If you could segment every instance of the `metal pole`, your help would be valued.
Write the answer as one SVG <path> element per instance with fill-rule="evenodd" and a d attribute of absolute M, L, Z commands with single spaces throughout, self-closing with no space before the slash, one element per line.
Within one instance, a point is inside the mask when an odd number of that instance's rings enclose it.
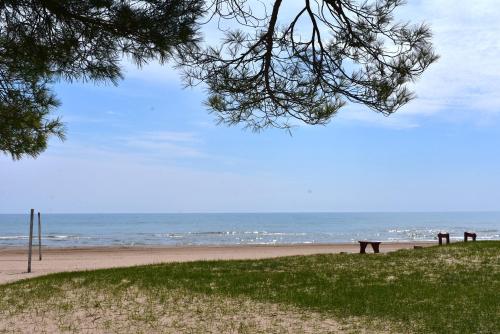
<path fill-rule="evenodd" d="M 39 254 L 39 261 L 43 260 L 42 259 L 42 252 L 41 245 L 42 247 L 41 240 L 41 215 L 39 211 L 38 213 L 38 236 Z"/>
<path fill-rule="evenodd" d="M 31 268 L 32 250 L 32 246 L 33 232 L 34 214 L 34 209 L 31 209 L 30 216 L 30 225 L 29 242 L 28 261 L 28 268 L 27 272 L 30 273 L 31 273 Z"/>

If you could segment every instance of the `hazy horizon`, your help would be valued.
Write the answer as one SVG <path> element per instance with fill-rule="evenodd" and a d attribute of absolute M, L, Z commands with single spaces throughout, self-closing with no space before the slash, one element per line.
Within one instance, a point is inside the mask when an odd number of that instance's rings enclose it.
<path fill-rule="evenodd" d="M 62 215 L 167 215 L 190 214 L 194 215 L 198 214 L 202 215 L 217 214 L 225 215 L 223 214 L 448 214 L 457 213 L 470 214 L 493 213 L 500 213 L 500 210 L 495 210 L 461 211 L 457 210 L 445 211 L 226 211 L 222 212 L 218 211 L 207 212 L 195 211 L 173 212 L 125 212 L 43 212 L 35 209 L 34 213 L 40 212 L 41 214 Z M 24 212 L 0 212 L 0 215 L 29 215 L 31 208 Z"/>

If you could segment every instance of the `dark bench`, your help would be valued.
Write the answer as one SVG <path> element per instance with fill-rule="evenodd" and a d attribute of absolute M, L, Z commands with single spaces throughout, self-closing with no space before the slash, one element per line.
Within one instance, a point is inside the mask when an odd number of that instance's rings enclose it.
<path fill-rule="evenodd" d="M 450 238 L 449 233 L 438 233 L 439 245 L 442 245 L 442 240 L 443 238 L 446 239 L 446 244 L 450 244 Z"/>
<path fill-rule="evenodd" d="M 469 237 L 473 238 L 472 239 L 472 241 L 476 241 L 477 234 L 476 233 L 468 232 L 464 232 L 464 242 L 467 242 Z"/>
<path fill-rule="evenodd" d="M 381 243 L 382 242 L 368 241 L 358 241 L 360 244 L 360 253 L 362 254 L 366 253 L 366 248 L 368 244 L 372 244 L 371 245 L 374 251 L 374 253 L 379 253 L 379 247 Z"/>

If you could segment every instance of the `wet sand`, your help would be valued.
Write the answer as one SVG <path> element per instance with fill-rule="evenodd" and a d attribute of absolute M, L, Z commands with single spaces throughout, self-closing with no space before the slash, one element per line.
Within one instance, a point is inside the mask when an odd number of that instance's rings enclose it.
<path fill-rule="evenodd" d="M 38 248 L 33 246 L 32 273 L 27 274 L 27 248 L 7 247 L 0 248 L 0 284 L 57 272 L 89 270 L 116 267 L 122 267 L 157 263 L 180 262 L 204 260 L 257 259 L 270 258 L 283 256 L 304 255 L 347 252 L 352 253 L 359 253 L 359 244 L 349 243 L 351 244 L 318 244 L 284 245 L 255 245 L 233 246 L 192 246 L 110 247 L 74 248 L 42 248 L 43 261 L 38 261 Z M 405 243 L 381 243 L 380 252 L 387 252 L 416 246 L 429 246 L 437 243 L 427 242 L 409 242 Z M 372 251 L 369 245 L 367 252 Z"/>

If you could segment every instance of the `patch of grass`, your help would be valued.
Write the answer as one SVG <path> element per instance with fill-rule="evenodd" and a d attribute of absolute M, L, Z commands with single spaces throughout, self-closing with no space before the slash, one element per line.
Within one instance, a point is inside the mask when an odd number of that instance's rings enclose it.
<path fill-rule="evenodd" d="M 335 319 L 345 324 L 357 322 L 361 325 L 350 329 L 426 333 L 498 333 L 500 326 L 500 241 L 463 243 L 413 250 L 406 250 L 385 254 L 341 254 L 287 257 L 263 260 L 233 261 L 207 261 L 143 266 L 70 273 L 60 273 L 0 286 L 0 317 L 15 317 L 36 306 L 37 312 L 43 312 L 45 305 L 51 305 L 51 311 L 64 318 L 65 314 L 83 312 L 86 317 L 93 314 L 112 331 L 116 324 L 105 320 L 110 310 L 123 313 L 122 317 L 145 326 L 142 330 L 151 332 L 164 321 L 179 322 L 178 329 L 188 326 L 175 316 L 184 312 L 191 317 L 203 316 L 225 319 L 228 332 L 258 332 L 262 325 L 261 320 L 249 319 L 242 321 L 229 315 L 254 308 L 265 313 L 277 305 L 276 312 L 301 320 L 300 312 L 323 323 Z M 199 304 L 199 309 L 189 304 L 190 300 Z M 269 325 L 268 330 L 280 328 Z M 195 332 L 197 327 L 189 327 Z"/>

